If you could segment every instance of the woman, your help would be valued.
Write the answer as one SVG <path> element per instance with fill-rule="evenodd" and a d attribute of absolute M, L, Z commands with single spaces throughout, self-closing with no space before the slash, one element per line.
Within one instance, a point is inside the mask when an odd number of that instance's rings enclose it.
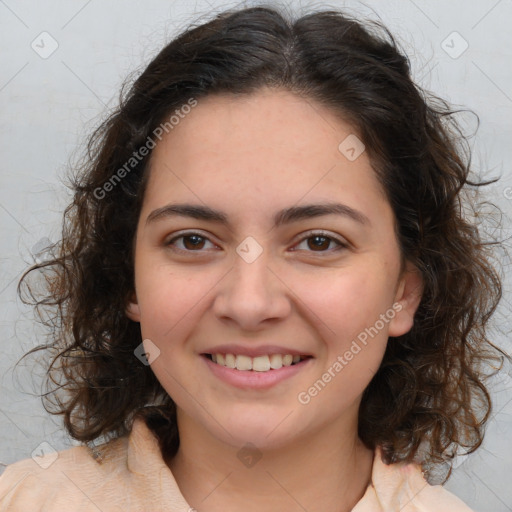
<path fill-rule="evenodd" d="M 90 141 L 91 160 L 76 177 L 58 258 L 37 266 L 46 272 L 49 297 L 36 300 L 39 306 L 55 305 L 53 363 L 48 373 L 55 385 L 55 413 L 62 414 L 69 434 L 87 445 L 10 466 L 0 480 L 1 510 L 196 510 L 208 512 L 237 510 L 380 511 L 469 511 L 457 497 L 426 481 L 436 466 L 452 458 L 460 446 L 469 453 L 480 445 L 491 402 L 484 381 L 487 364 L 500 359 L 485 330 L 501 294 L 500 282 L 475 228 L 461 215 L 461 194 L 471 182 L 467 162 L 457 145 L 448 105 L 428 100 L 410 78 L 408 63 L 384 28 L 364 25 L 337 12 L 318 12 L 293 21 L 273 8 L 252 8 L 227 12 L 208 23 L 186 31 L 164 48 L 137 80 L 119 108 Z"/>

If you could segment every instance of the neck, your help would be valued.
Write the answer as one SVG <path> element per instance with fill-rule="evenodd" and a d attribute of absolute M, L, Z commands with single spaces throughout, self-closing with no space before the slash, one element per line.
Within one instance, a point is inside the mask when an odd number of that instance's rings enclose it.
<path fill-rule="evenodd" d="M 363 496 L 370 481 L 373 456 L 373 452 L 364 446 L 357 436 L 357 421 L 351 421 L 353 428 L 347 429 L 347 425 L 331 424 L 315 434 L 308 433 L 307 438 L 296 438 L 287 446 L 260 451 L 248 444 L 242 449 L 222 442 L 207 433 L 190 418 L 179 412 L 178 421 L 180 436 L 180 447 L 175 457 L 168 463 L 182 493 L 189 504 L 195 509 L 206 512 L 257 511 L 307 510 L 311 512 L 349 512 Z"/>

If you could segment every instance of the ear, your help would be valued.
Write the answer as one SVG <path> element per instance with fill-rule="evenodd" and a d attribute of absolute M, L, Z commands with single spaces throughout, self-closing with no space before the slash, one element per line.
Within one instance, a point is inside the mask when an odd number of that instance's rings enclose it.
<path fill-rule="evenodd" d="M 138 304 L 137 299 L 135 292 L 133 292 L 129 302 L 127 306 L 126 307 L 125 312 L 128 318 L 129 318 L 135 322 L 140 322 L 140 308 Z"/>
<path fill-rule="evenodd" d="M 423 279 L 419 270 L 412 263 L 407 262 L 406 266 L 399 281 L 393 307 L 396 313 L 389 325 L 389 336 L 395 337 L 400 336 L 410 331 L 414 323 L 414 316 L 422 298 L 423 288 Z"/>

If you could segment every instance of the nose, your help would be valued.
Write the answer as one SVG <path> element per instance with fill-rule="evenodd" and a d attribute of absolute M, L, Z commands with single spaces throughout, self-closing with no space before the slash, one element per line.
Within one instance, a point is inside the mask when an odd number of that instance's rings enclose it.
<path fill-rule="evenodd" d="M 233 267 L 219 284 L 213 306 L 213 311 L 218 318 L 225 322 L 231 322 L 237 325 L 240 329 L 248 330 L 258 330 L 287 317 L 291 310 L 290 291 L 277 270 L 278 266 L 269 261 L 267 251 L 264 250 L 255 261 L 249 262 L 237 254 L 235 254 Z"/>

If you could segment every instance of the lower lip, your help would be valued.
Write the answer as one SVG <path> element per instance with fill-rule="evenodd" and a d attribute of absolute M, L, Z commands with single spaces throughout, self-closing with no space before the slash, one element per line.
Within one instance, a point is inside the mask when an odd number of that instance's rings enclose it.
<path fill-rule="evenodd" d="M 272 387 L 282 381 L 295 375 L 300 372 L 310 364 L 312 357 L 290 366 L 284 366 L 279 369 L 274 370 L 272 369 L 264 372 L 239 370 L 226 367 L 215 363 L 205 356 L 201 356 L 213 374 L 223 381 L 233 386 L 243 389 L 267 389 Z"/>

